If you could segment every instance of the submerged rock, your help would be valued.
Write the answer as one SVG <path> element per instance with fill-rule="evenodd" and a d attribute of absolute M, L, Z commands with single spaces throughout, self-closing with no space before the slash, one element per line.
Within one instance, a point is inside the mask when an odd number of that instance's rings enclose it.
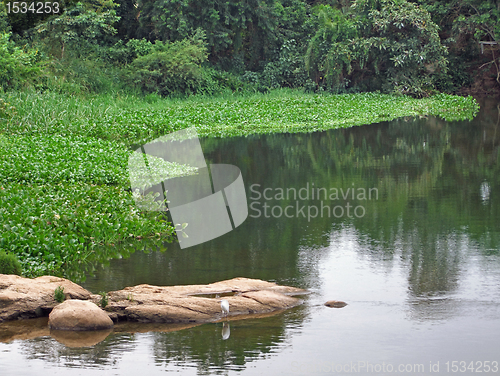
<path fill-rule="evenodd" d="M 81 300 L 67 300 L 55 307 L 50 314 L 48 322 L 50 329 L 61 330 L 79 331 L 100 330 L 109 329 L 113 327 L 113 322 L 109 316 L 93 302 Z"/>
<path fill-rule="evenodd" d="M 342 308 L 346 306 L 348 304 L 342 301 L 338 301 L 332 300 L 327 302 L 324 305 L 331 308 Z"/>
<path fill-rule="evenodd" d="M 15 340 L 27 340 L 39 337 L 49 336 L 50 332 L 47 324 L 48 320 L 46 316 L 42 318 L 40 318 L 25 320 L 21 320 L 7 321 L 0 323 L 0 342 L 11 342 Z"/>

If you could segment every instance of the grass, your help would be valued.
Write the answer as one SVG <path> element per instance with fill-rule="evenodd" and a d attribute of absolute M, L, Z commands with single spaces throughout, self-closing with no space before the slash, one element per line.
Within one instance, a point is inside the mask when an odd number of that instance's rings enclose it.
<path fill-rule="evenodd" d="M 171 241 L 175 238 L 173 226 L 159 213 L 141 212 L 136 208 L 131 192 L 127 168 L 132 146 L 150 141 L 162 135 L 194 125 L 201 136 L 224 137 L 280 132 L 308 132 L 373 123 L 405 116 L 435 115 L 448 120 L 473 119 L 479 108 L 473 99 L 442 94 L 424 99 L 377 94 L 317 95 L 288 90 L 280 90 L 266 95 L 210 97 L 194 97 L 186 99 L 163 99 L 153 96 L 142 98 L 118 94 L 83 97 L 50 93 L 20 92 L 0 93 L 0 235 L 0 249 L 17 256 L 25 276 L 51 274 L 83 279 L 86 263 L 104 262 L 110 257 L 120 257 L 112 252 L 97 252 L 100 246 L 149 237 L 163 241 Z"/>

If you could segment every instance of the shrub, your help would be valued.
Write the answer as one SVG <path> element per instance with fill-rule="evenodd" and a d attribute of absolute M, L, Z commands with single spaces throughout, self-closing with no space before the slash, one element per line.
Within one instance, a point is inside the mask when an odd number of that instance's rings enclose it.
<path fill-rule="evenodd" d="M 175 94 L 192 94 L 200 91 L 202 81 L 200 64 L 207 60 L 208 55 L 205 43 L 205 37 L 203 32 L 199 31 L 193 37 L 171 43 L 156 42 L 152 52 L 146 55 L 137 57 L 130 66 L 128 77 L 129 82 L 138 87 L 145 93 L 156 93 L 165 96 Z"/>
<path fill-rule="evenodd" d="M 109 61 L 114 64 L 128 64 L 138 57 L 147 55 L 153 51 L 153 46 L 154 46 L 151 42 L 144 39 L 131 39 L 125 44 L 121 39 L 117 42 L 111 47 L 105 50 L 105 58 Z"/>
<path fill-rule="evenodd" d="M 8 254 L 2 251 L 0 251 L 0 274 L 10 274 L 21 275 L 21 266 L 15 255 L 11 254 Z"/>
<path fill-rule="evenodd" d="M 21 87 L 26 81 L 30 81 L 36 78 L 41 69 L 40 63 L 41 55 L 38 50 L 28 49 L 25 50 L 18 47 L 10 40 L 11 33 L 0 33 L 0 88 L 7 89 L 13 88 L 14 89 Z"/>

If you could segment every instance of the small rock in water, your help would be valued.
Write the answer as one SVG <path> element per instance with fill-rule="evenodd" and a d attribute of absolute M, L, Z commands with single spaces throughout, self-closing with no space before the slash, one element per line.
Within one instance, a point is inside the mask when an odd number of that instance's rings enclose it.
<path fill-rule="evenodd" d="M 346 306 L 348 304 L 342 301 L 331 300 L 331 301 L 326 302 L 324 305 L 331 308 L 342 308 Z"/>

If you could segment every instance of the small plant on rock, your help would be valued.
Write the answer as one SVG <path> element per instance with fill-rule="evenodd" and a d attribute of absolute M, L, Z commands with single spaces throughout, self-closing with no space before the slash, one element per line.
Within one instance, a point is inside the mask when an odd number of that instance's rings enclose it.
<path fill-rule="evenodd" d="M 107 293 L 105 292 L 100 292 L 99 295 L 101 295 L 100 304 L 101 308 L 105 309 L 104 308 L 108 305 L 108 300 Z"/>
<path fill-rule="evenodd" d="M 65 299 L 64 289 L 62 286 L 58 286 L 55 290 L 54 294 L 54 298 L 57 302 L 62 303 Z"/>

